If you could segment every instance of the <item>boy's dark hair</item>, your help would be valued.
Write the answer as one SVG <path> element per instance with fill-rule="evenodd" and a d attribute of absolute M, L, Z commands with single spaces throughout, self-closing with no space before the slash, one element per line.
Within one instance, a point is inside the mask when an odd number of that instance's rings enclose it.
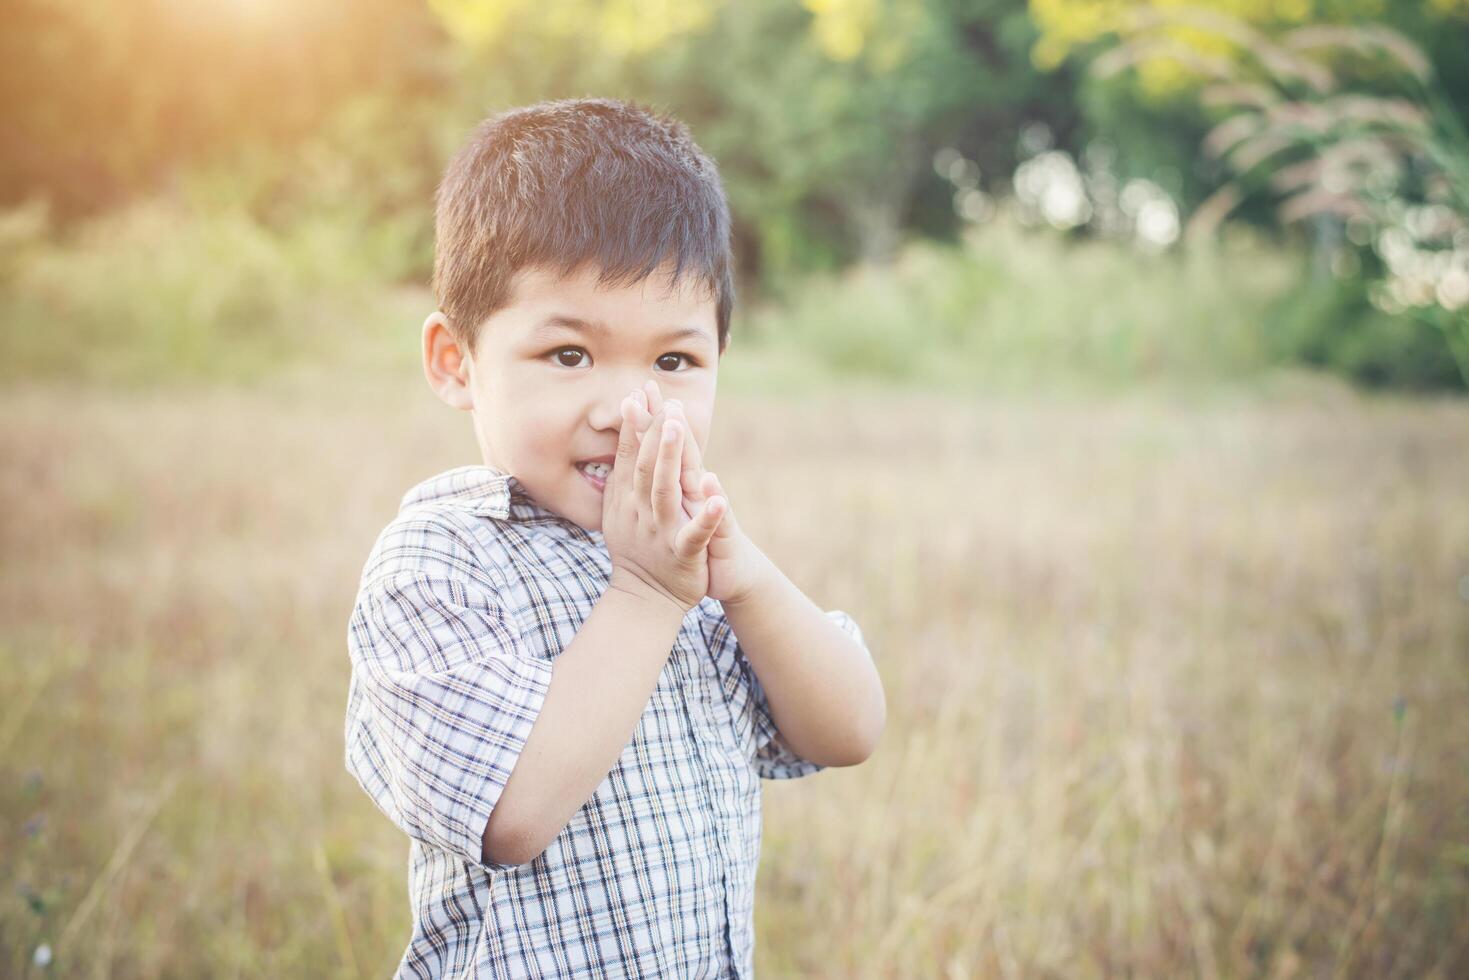
<path fill-rule="evenodd" d="M 588 262 L 600 267 L 600 283 L 611 286 L 632 285 L 646 278 L 667 261 L 674 263 L 672 285 L 691 273 L 705 283 L 716 302 L 719 351 L 725 348 L 735 294 L 728 205 L 715 163 L 696 146 L 685 124 L 640 106 L 609 99 L 578 99 L 544 102 L 503 112 L 483 122 L 449 164 L 438 189 L 433 287 L 438 307 L 449 319 L 456 341 L 472 352 L 480 323 L 510 302 L 513 274 L 525 267 L 544 266 L 566 276 Z"/>

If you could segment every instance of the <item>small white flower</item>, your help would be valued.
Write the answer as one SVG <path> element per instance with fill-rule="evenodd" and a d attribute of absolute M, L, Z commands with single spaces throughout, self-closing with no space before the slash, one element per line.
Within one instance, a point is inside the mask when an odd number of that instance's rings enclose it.
<path fill-rule="evenodd" d="M 35 966 L 44 968 L 50 964 L 52 960 L 52 952 L 49 944 L 44 943 L 36 948 L 33 957 L 33 961 Z"/>

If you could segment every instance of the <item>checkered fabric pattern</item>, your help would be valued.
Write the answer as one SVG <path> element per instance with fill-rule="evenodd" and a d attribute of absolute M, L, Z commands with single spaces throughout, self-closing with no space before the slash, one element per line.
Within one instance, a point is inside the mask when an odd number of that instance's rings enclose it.
<path fill-rule="evenodd" d="M 706 598 L 689 611 L 636 729 L 613 769 L 543 853 L 521 866 L 483 861 L 482 832 L 532 728 L 549 686 L 552 661 L 568 645 L 608 584 L 612 565 L 603 538 L 539 506 L 514 476 L 486 466 L 465 466 L 437 475 L 411 490 L 368 556 L 348 630 L 351 677 L 346 716 L 346 767 L 376 804 L 410 839 L 408 877 L 414 927 L 396 977 L 751 977 L 753 973 L 753 898 L 760 843 L 760 778 L 796 778 L 824 768 L 794 754 L 776 731 L 761 684 L 740 649 L 718 601 Z M 826 613 L 860 643 L 862 633 L 845 611 Z"/>

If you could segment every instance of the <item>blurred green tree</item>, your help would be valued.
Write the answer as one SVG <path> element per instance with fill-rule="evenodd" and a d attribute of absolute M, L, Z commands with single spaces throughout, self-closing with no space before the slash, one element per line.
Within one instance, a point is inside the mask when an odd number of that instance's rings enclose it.
<path fill-rule="evenodd" d="M 1128 67 L 1136 71 L 1142 87 L 1185 91 L 1211 110 L 1225 110 L 1202 141 L 1206 157 L 1224 162 L 1227 177 L 1192 214 L 1186 238 L 1205 237 L 1244 200 L 1266 197 L 1281 225 L 1309 224 L 1321 278 L 1366 276 L 1372 288 L 1306 306 L 1331 309 L 1339 328 L 1318 357 L 1365 380 L 1439 380 L 1443 372 L 1422 351 L 1436 347 L 1410 328 L 1385 328 L 1359 305 L 1364 299 L 1389 316 L 1404 313 L 1439 333 L 1439 360 L 1457 365 L 1460 385 L 1469 386 L 1469 140 L 1462 118 L 1441 87 L 1429 55 L 1400 32 L 1380 23 L 1308 24 L 1269 32 L 1223 10 L 1251 6 L 1237 0 L 1222 0 L 1210 6 L 1117 4 L 1110 25 L 1122 42 L 1091 62 L 1092 75 L 1105 79 Z M 1296 331 L 1313 349 L 1323 347 L 1322 330 Z M 1360 0 L 1336 5 L 1350 16 L 1376 5 Z M 1256 19 L 1300 19 L 1301 10 L 1267 16 Z M 1043 0 L 1043 5 L 1065 10 L 1065 3 Z M 1342 232 L 1352 222 L 1351 242 Z M 1345 302 L 1349 315 L 1335 309 Z"/>
<path fill-rule="evenodd" d="M 454 68 L 466 106 L 460 116 L 479 115 L 488 107 L 593 93 L 643 100 L 689 121 L 701 143 L 720 161 L 736 216 L 742 270 L 769 280 L 859 259 L 890 259 L 907 228 L 934 235 L 951 234 L 957 227 L 947 190 L 928 165 L 936 148 L 959 143 L 997 177 L 1015 164 L 1013 135 L 1021 120 L 1037 113 L 1065 115 L 1070 79 L 1036 73 L 1027 56 L 1035 37 L 1022 0 L 813 0 L 801 5 L 788 0 L 698 0 L 669 21 L 659 0 L 546 5 L 488 0 L 435 0 L 434 9 L 458 44 Z"/>

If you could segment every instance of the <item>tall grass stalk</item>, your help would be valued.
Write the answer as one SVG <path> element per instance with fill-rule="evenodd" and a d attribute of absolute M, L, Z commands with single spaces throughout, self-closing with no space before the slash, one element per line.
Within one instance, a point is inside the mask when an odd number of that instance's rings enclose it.
<path fill-rule="evenodd" d="M 1467 388 L 1469 384 L 1469 137 L 1458 111 L 1443 94 L 1428 56 L 1407 38 L 1382 24 L 1314 25 L 1287 31 L 1278 40 L 1219 10 L 1184 6 L 1134 9 L 1119 21 L 1119 44 L 1092 63 L 1092 72 L 1103 78 L 1152 58 L 1172 58 L 1190 67 L 1206 82 L 1199 89 L 1200 100 L 1213 107 L 1238 107 L 1205 137 L 1202 151 L 1227 163 L 1234 175 L 1196 210 L 1186 234 L 1196 238 L 1212 232 L 1239 203 L 1256 194 L 1287 195 L 1277 206 L 1278 218 L 1288 224 L 1326 215 L 1367 222 L 1386 268 L 1373 301 L 1390 312 L 1403 311 L 1440 331 Z M 1392 92 L 1345 91 L 1349 76 L 1318 59 L 1334 55 L 1341 66 L 1354 57 L 1385 63 Z M 1438 229 L 1405 249 L 1384 243 L 1384 237 L 1404 228 L 1406 215 L 1414 208 L 1431 207 L 1443 218 Z M 1203 57 L 1173 35 L 1182 27 L 1234 43 L 1235 57 Z M 1419 251 L 1417 243 L 1439 246 Z"/>

